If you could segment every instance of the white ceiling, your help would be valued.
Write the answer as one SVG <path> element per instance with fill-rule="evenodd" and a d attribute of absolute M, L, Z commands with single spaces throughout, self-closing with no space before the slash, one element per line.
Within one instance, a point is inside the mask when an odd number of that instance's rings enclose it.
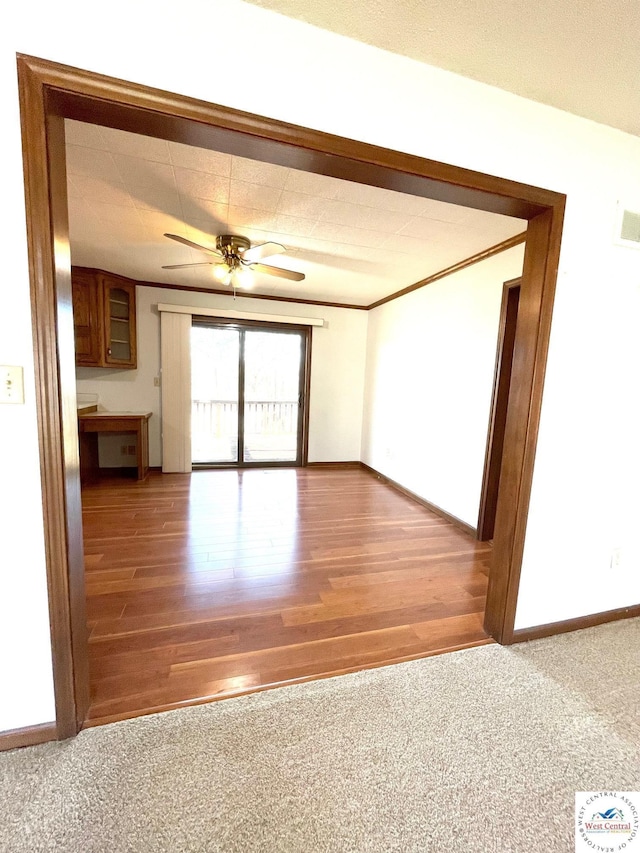
<path fill-rule="evenodd" d="M 251 3 L 374 46 L 430 64 L 640 136 L 640 2 L 636 0 L 504 0 L 374 0 L 249 0 Z"/>
<path fill-rule="evenodd" d="M 71 259 L 74 265 L 98 268 L 139 280 L 219 289 L 221 285 L 213 279 L 211 266 L 169 271 L 161 269 L 166 264 L 203 263 L 212 257 L 162 236 L 169 232 L 215 249 L 215 236 L 224 232 L 246 236 L 255 244 L 273 240 L 283 244 L 288 251 L 262 262 L 305 273 L 306 279 L 299 284 L 263 274 L 256 274 L 252 293 L 361 305 L 369 304 L 526 230 L 525 221 L 207 150 L 73 121 L 66 122 Z"/>

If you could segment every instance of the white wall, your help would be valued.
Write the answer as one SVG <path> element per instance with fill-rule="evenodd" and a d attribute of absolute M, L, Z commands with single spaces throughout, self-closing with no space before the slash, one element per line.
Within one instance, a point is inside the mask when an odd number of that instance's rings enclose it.
<path fill-rule="evenodd" d="M 363 433 L 363 461 L 378 471 L 475 528 L 477 523 L 492 391 L 503 282 L 520 276 L 525 248 L 521 245 L 370 311 Z"/>
<path fill-rule="evenodd" d="M 310 403 L 309 462 L 360 460 L 360 451 L 366 345 L 367 311 L 288 303 L 239 297 L 234 301 L 232 296 L 201 293 L 137 286 L 138 369 L 122 370 L 95 368 L 77 368 L 77 392 L 97 394 L 101 408 L 114 411 L 152 411 L 153 415 L 149 422 L 150 466 L 161 466 L 160 409 L 160 388 L 154 385 L 154 378 L 160 375 L 160 325 L 157 307 L 158 302 L 198 307 L 227 308 L 242 311 L 324 319 L 324 326 L 312 328 L 312 349 Z M 121 439 L 115 436 L 111 442 L 105 441 L 101 449 L 101 464 L 114 467 L 122 462 L 117 452 Z"/>
<path fill-rule="evenodd" d="M 11 248 L 6 257 L 0 316 L 0 364 L 24 366 L 25 405 L 0 405 L 0 731 L 52 721 L 55 717 L 48 618 L 48 608 L 43 533 L 41 488 L 36 417 L 27 257 L 25 234 L 22 170 L 14 55 L 5 45 L 0 52 L 0 101 L 5 119 L 2 146 L 6 167 L 3 177 L 5 203 L 0 210 L 0 224 Z"/>
<path fill-rule="evenodd" d="M 621 542 L 633 542 L 640 505 L 639 416 L 636 405 L 639 372 L 638 336 L 640 252 L 615 246 L 611 239 L 615 200 L 622 196 L 640 210 L 640 139 L 484 85 L 316 29 L 236 0 L 185 0 L 177 14 L 168 14 L 167 4 L 114 0 L 95 17 L 80 0 L 15 4 L 0 33 L 0 104 L 3 116 L 3 203 L 0 215 L 4 240 L 2 306 L 0 314 L 0 363 L 25 365 L 28 403 L 18 408 L 0 407 L 1 551 L 0 600 L 6 611 L 0 625 L 0 665 L 3 671 L 0 729 L 50 720 L 53 713 L 49 649 L 45 613 L 45 586 L 32 365 L 29 340 L 31 333 L 15 55 L 17 51 L 383 146 L 567 193 L 568 203 L 539 444 L 518 607 L 519 627 L 583 615 L 640 601 L 638 561 L 629 555 L 614 572 L 609 569 L 610 549 Z M 212 39 L 223 17 L 227 31 L 241 33 L 241 39 Z M 393 122 L 383 105 L 393 103 Z"/>

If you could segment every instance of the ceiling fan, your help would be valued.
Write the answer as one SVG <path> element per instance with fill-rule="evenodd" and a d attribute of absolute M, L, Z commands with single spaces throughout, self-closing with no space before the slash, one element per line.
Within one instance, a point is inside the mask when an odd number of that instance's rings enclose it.
<path fill-rule="evenodd" d="M 260 263 L 261 260 L 285 252 L 285 247 L 276 242 L 267 242 L 253 246 L 248 238 L 236 235 L 224 234 L 216 237 L 215 249 L 200 245 L 178 235 L 166 233 L 163 235 L 190 247 L 214 256 L 215 260 L 198 263 L 176 264 L 161 267 L 165 269 L 177 269 L 201 266 L 214 266 L 213 276 L 223 284 L 244 287 L 251 286 L 251 271 L 259 272 L 294 281 L 301 281 L 305 279 L 305 274 Z"/>

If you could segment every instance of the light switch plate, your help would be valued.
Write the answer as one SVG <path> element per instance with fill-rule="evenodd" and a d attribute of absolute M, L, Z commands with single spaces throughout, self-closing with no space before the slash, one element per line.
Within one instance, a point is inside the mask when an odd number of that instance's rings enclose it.
<path fill-rule="evenodd" d="M 24 404 L 24 389 L 23 368 L 20 366 L 6 365 L 0 365 L 0 403 L 7 403 Z"/>

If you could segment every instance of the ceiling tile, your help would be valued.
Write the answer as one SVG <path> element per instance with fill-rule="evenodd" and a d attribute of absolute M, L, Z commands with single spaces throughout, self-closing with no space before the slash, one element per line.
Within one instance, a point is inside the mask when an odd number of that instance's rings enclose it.
<path fill-rule="evenodd" d="M 132 156 L 163 163 L 171 163 L 168 142 L 164 140 L 148 137 L 111 128 L 102 127 L 101 134 L 105 141 L 107 148 L 114 154 L 122 153 Z"/>
<path fill-rule="evenodd" d="M 236 180 L 232 179 L 229 198 L 229 202 L 230 206 L 249 208 L 257 210 L 275 211 L 282 192 L 280 188 L 260 185 Z"/>
<path fill-rule="evenodd" d="M 526 220 L 510 217 L 498 215 L 490 215 L 483 211 L 466 210 L 468 215 L 462 220 L 465 226 L 472 230 L 480 232 L 485 231 L 494 235 L 502 233 L 506 236 L 522 233 L 526 230 L 528 224 Z"/>
<path fill-rule="evenodd" d="M 413 218 L 407 214 L 377 209 L 340 201 L 327 200 L 320 220 L 370 230 L 377 230 L 395 233 L 407 225 Z"/>
<path fill-rule="evenodd" d="M 143 225 L 142 221 L 140 217 L 140 211 L 132 206 L 127 206 L 94 201 L 89 202 L 92 213 L 102 222 L 123 222 L 132 226 Z"/>
<path fill-rule="evenodd" d="M 67 174 L 67 192 L 68 200 L 71 208 L 71 202 L 83 200 L 82 190 L 76 186 L 75 180 L 73 175 Z"/>
<path fill-rule="evenodd" d="M 293 237 L 289 244 L 289 252 L 294 255 L 299 253 L 303 255 L 307 252 L 315 253 L 333 258 L 363 259 L 374 260 L 380 263 L 387 263 L 390 256 L 388 250 L 379 247 L 358 245 L 321 238 L 316 235 Z"/>
<path fill-rule="evenodd" d="M 191 170 L 229 178 L 231 173 L 231 155 L 220 152 L 208 150 L 173 142 L 168 142 L 171 163 L 175 166 Z"/>
<path fill-rule="evenodd" d="M 75 145 L 66 145 L 66 159 L 67 171 L 69 175 L 82 175 L 113 182 L 119 183 L 121 179 L 115 161 L 109 152 L 87 147 Z"/>
<path fill-rule="evenodd" d="M 379 232 L 370 231 L 363 229 L 349 227 L 327 222 L 318 222 L 314 228 L 312 237 L 314 236 L 340 244 L 344 243 L 356 246 L 377 248 L 382 247 L 387 235 L 383 233 Z"/>
<path fill-rule="evenodd" d="M 146 209 L 151 209 L 170 214 L 181 215 L 182 209 L 178 193 L 160 186 L 145 186 L 131 188 L 131 195 L 134 204 L 137 208 Z"/>
<path fill-rule="evenodd" d="M 95 211 L 95 204 L 85 199 L 80 199 L 72 205 L 69 211 L 69 227 L 75 236 L 81 231 L 85 234 L 90 235 L 94 233 L 99 221 Z"/>
<path fill-rule="evenodd" d="M 455 223 L 460 223 L 464 222 L 466 216 L 473 212 L 468 209 L 458 205 L 435 201 L 431 199 L 424 199 L 424 209 L 418 214 L 424 218 L 428 218 L 440 221 Z M 492 216 L 492 214 L 487 214 L 482 211 L 476 211 L 487 216 Z"/>
<path fill-rule="evenodd" d="M 133 201 L 122 185 L 113 185 L 104 180 L 87 176 L 75 175 L 73 181 L 74 186 L 82 198 L 127 206 L 133 206 Z"/>
<path fill-rule="evenodd" d="M 136 212 L 141 222 L 150 233 L 155 235 L 159 240 L 163 238 L 164 233 L 177 233 L 182 235 L 185 230 L 183 218 L 180 214 L 178 216 L 151 209 L 136 209 Z"/>
<path fill-rule="evenodd" d="M 349 202 L 354 204 L 363 205 L 380 210 L 395 211 L 409 215 L 419 215 L 424 209 L 426 200 L 420 197 L 400 193 L 376 187 L 346 181 L 341 183 L 335 196 L 336 200 Z"/>
<path fill-rule="evenodd" d="M 252 228 L 258 228 L 267 231 L 271 231 L 275 218 L 273 212 L 266 210 L 258 210 L 233 205 L 229 205 L 228 214 L 228 223 L 231 233 L 236 233 L 237 229 L 245 227 Z"/>
<path fill-rule="evenodd" d="M 290 170 L 288 168 L 277 165 L 255 161 L 235 156 L 232 158 L 231 173 L 232 179 L 279 188 L 283 188 Z"/>
<path fill-rule="evenodd" d="M 224 203 L 211 201 L 207 199 L 190 197 L 180 194 L 181 206 L 185 225 L 195 225 L 196 222 L 203 223 L 207 223 L 206 229 L 208 233 L 219 233 L 221 229 L 225 227 L 228 220 L 228 205 Z"/>
<path fill-rule="evenodd" d="M 327 204 L 327 199 L 299 192 L 290 191 L 285 189 L 280 197 L 277 208 L 278 213 L 290 216 L 313 220 L 317 220 L 321 218 Z"/>
<path fill-rule="evenodd" d="M 229 203 L 229 179 L 224 177 L 193 170 L 175 167 L 175 176 L 178 189 L 183 195 L 225 204 Z"/>
<path fill-rule="evenodd" d="M 322 198 L 326 198 L 335 199 L 341 188 L 342 182 L 337 179 L 325 176 L 299 171 L 300 170 L 291 169 L 284 186 L 287 191 L 305 193 L 309 195 L 315 195 Z"/>
<path fill-rule="evenodd" d="M 120 243 L 123 250 L 129 248 L 129 251 L 135 247 L 136 254 L 147 242 L 146 234 L 146 230 L 140 222 L 134 223 L 128 222 L 123 219 L 113 219 L 111 220 L 100 220 L 100 226 L 102 233 L 104 239 L 116 240 Z"/>
<path fill-rule="evenodd" d="M 398 234 L 415 238 L 434 241 L 448 237 L 451 240 L 462 237 L 466 229 L 461 225 L 420 217 L 413 217 L 409 222 L 398 231 Z"/>
<path fill-rule="evenodd" d="M 275 230 L 284 234 L 294 236 L 307 236 L 311 234 L 315 225 L 315 220 L 278 213 L 275 218 Z"/>
<path fill-rule="evenodd" d="M 433 245 L 433 242 L 426 239 L 421 239 L 403 234 L 392 234 L 387 236 L 383 244 L 383 248 L 393 252 L 395 255 L 401 254 L 419 258 L 428 253 Z"/>
<path fill-rule="evenodd" d="M 97 149 L 107 150 L 108 147 L 101 132 L 102 128 L 99 126 L 73 120 L 65 119 L 65 140 L 67 145 L 77 145 Z"/>
<path fill-rule="evenodd" d="M 173 168 L 170 164 L 156 162 L 138 157 L 132 157 L 121 154 L 114 154 L 113 159 L 123 183 L 128 187 L 151 186 L 164 186 L 175 190 L 175 178 Z"/>

